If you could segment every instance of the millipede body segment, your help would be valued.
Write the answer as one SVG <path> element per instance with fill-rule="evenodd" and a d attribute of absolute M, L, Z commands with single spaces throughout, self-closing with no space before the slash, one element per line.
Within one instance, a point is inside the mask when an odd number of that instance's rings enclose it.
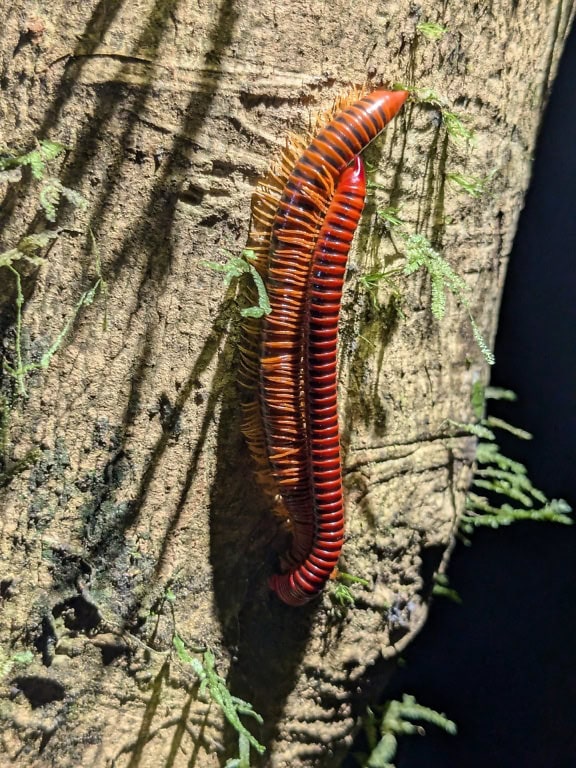
<path fill-rule="evenodd" d="M 300 563 L 288 572 L 271 578 L 270 585 L 283 601 L 292 606 L 302 605 L 321 590 L 337 563 L 344 539 L 344 514 L 337 406 L 337 355 L 338 323 L 344 279 L 349 249 L 364 206 L 366 182 L 362 160 L 357 156 L 341 175 L 314 250 L 306 297 L 304 332 L 304 392 L 308 447 L 308 461 L 314 502 L 312 520 L 304 519 L 311 528 L 311 547 Z M 300 530 L 295 527 L 294 539 Z"/>
<path fill-rule="evenodd" d="M 337 562 L 343 539 L 343 505 L 337 417 L 336 384 L 337 327 L 347 254 L 362 210 L 365 193 L 365 174 L 358 155 L 383 129 L 406 101 L 407 92 L 378 89 L 342 108 L 324 125 L 296 160 L 288 149 L 277 167 L 262 184 L 253 202 L 253 222 L 248 246 L 258 252 L 258 268 L 264 278 L 272 311 L 263 319 L 260 330 L 253 324 L 246 327 L 240 378 L 246 391 L 244 431 L 265 486 L 282 500 L 277 504 L 292 526 L 292 545 L 286 560 L 289 571 L 271 578 L 270 585 L 288 605 L 302 605 L 320 591 Z"/>

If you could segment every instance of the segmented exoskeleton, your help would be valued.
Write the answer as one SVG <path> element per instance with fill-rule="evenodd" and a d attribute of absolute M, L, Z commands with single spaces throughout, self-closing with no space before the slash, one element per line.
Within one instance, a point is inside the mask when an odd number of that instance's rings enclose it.
<path fill-rule="evenodd" d="M 272 312 L 262 320 L 260 331 L 252 320 L 247 323 L 241 379 L 248 394 L 244 403 L 245 414 L 244 431 L 259 466 L 259 474 L 270 493 L 281 497 L 276 506 L 289 520 L 292 528 L 292 544 L 286 560 L 289 571 L 271 578 L 271 586 L 289 605 L 301 605 L 319 592 L 337 561 L 343 538 L 343 515 L 336 407 L 336 341 L 338 316 L 345 261 L 339 260 L 344 248 L 347 254 L 362 207 L 365 181 L 357 156 L 383 129 L 405 103 L 407 92 L 378 89 L 344 106 L 323 126 L 296 160 L 294 150 L 288 150 L 262 185 L 253 202 L 253 225 L 248 246 L 257 252 L 259 270 L 265 281 Z M 331 402 L 330 425 L 323 423 L 322 399 L 329 389 Z M 330 340 L 329 361 L 321 356 L 322 333 Z M 322 328 L 322 303 L 330 296 L 332 307 Z M 330 274 L 340 275 L 331 286 Z"/>

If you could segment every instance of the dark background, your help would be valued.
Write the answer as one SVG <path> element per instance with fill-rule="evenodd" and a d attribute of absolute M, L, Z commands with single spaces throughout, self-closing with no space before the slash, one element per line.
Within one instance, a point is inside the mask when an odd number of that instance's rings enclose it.
<path fill-rule="evenodd" d="M 448 572 L 450 582 L 464 600 L 461 606 L 436 598 L 427 626 L 406 653 L 406 667 L 397 673 L 387 699 L 413 693 L 418 702 L 445 713 L 458 724 L 458 736 L 448 736 L 429 726 L 426 737 L 403 738 L 396 761 L 397 768 L 576 768 L 576 527 L 525 521 L 500 530 L 474 532 L 471 547 L 458 545 Z M 503 453 L 526 464 L 533 483 L 550 498 L 563 498 L 576 507 L 576 29 L 572 29 L 540 132 L 531 184 L 511 256 L 495 349 L 497 362 L 492 372 L 492 384 L 515 390 L 518 402 L 493 404 L 489 411 L 534 434 L 530 443 L 499 433 L 498 440 Z"/>

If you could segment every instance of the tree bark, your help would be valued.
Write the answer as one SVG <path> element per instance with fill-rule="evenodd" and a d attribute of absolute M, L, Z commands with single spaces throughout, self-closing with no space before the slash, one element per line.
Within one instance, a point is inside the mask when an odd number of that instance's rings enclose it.
<path fill-rule="evenodd" d="M 16 368 L 18 340 L 24 363 L 37 363 L 61 337 L 47 367 L 33 366 L 24 376 L 25 397 L 7 368 L 2 376 L 3 480 L 0 578 L 4 755 L 21 766 L 218 766 L 236 752 L 237 738 L 215 703 L 206 703 L 193 668 L 171 650 L 177 634 L 193 658 L 210 648 L 232 694 L 250 701 L 264 722 L 244 721 L 266 748 L 262 766 L 339 766 L 365 708 L 382 693 L 397 656 L 424 623 L 435 575 L 445 567 L 472 472 L 475 445 L 472 437 L 449 438 L 445 420 L 472 421 L 471 389 L 489 377 L 463 308 L 451 299 L 442 322 L 430 315 L 430 282 L 422 273 L 400 281 L 401 302 L 381 283 L 377 303 L 358 283 L 358 275 L 403 263 L 375 220 L 375 208 L 395 205 L 411 231 L 424 233 L 469 285 L 471 310 L 486 337 L 493 338 L 506 261 L 527 182 L 537 127 L 575 8 L 562 0 L 494 0 L 435 4 L 426 9 L 406 0 L 366 0 L 361 9 L 340 0 L 282 3 L 236 0 L 51 3 L 44 14 L 26 0 L 16 0 L 2 11 L 2 143 L 12 150 L 34 148 L 34 137 L 65 143 L 67 154 L 54 162 L 61 183 L 86 197 L 87 207 L 60 206 L 57 232 L 41 266 L 20 268 L 25 305 L 18 331 L 15 274 L 0 266 L 1 322 L 7 363 Z M 329 593 L 304 609 L 289 609 L 268 593 L 267 581 L 285 544 L 254 480 L 242 436 L 235 383 L 237 317 L 233 298 L 202 259 L 221 261 L 243 249 L 248 229 L 251 193 L 290 130 L 301 131 L 347 87 L 367 80 L 435 89 L 475 133 L 474 145 L 450 140 L 437 107 L 416 102 L 409 105 L 367 153 L 380 189 L 370 198 L 350 266 L 341 331 L 340 403 L 347 496 L 347 535 L 341 568 L 368 580 L 369 587 L 353 587 L 356 603 L 342 614 L 335 609 Z M 24 235 L 47 228 L 38 206 L 38 187 L 25 169 L 19 182 L 3 179 L 1 252 L 14 247 Z M 454 171 L 492 180 L 488 194 L 474 199 L 448 180 Z M 416 24 L 432 19 L 448 30 L 437 42 L 424 38 Z M 79 302 L 84 292 L 96 287 L 92 304 Z"/>

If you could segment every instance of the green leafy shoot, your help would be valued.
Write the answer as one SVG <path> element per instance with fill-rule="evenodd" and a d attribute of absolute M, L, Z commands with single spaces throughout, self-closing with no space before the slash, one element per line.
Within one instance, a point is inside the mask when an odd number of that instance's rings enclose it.
<path fill-rule="evenodd" d="M 435 596 L 443 597 L 458 604 L 462 604 L 462 599 L 456 590 L 450 587 L 448 577 L 444 574 L 437 573 L 434 579 L 434 583 L 432 593 Z"/>
<path fill-rule="evenodd" d="M 465 423 L 454 421 L 450 419 L 446 420 L 448 424 L 460 431 L 468 433 L 485 440 L 492 441 L 496 441 L 496 436 L 493 430 L 498 429 L 506 431 L 523 440 L 531 440 L 533 436 L 527 431 L 510 424 L 504 420 L 493 416 L 488 416 L 477 423 Z"/>
<path fill-rule="evenodd" d="M 572 510 L 569 504 L 564 499 L 553 499 L 538 509 L 518 508 L 506 503 L 496 507 L 486 502 L 485 497 L 470 492 L 467 502 L 467 514 L 463 515 L 460 522 L 461 530 L 466 534 L 471 534 L 476 527 L 487 527 L 496 528 L 523 520 L 530 520 L 540 522 L 551 522 L 569 525 L 573 524 L 573 519 L 569 516 Z"/>
<path fill-rule="evenodd" d="M 363 586 L 368 587 L 371 583 L 365 579 L 343 571 L 338 571 L 337 581 L 350 584 L 360 584 Z"/>
<path fill-rule="evenodd" d="M 53 160 L 65 151 L 66 147 L 57 142 L 44 139 L 37 142 L 37 148 L 25 154 L 19 155 L 14 155 L 0 156 L 0 171 L 6 170 L 17 167 L 29 166 L 33 177 L 39 180 L 43 180 L 46 170 L 46 164 Z"/>
<path fill-rule="evenodd" d="M 446 260 L 442 258 L 438 252 L 434 250 L 426 237 L 418 234 L 404 237 L 405 247 L 406 264 L 403 271 L 405 275 L 410 275 L 422 268 L 430 274 L 432 299 L 431 304 L 432 313 L 436 319 L 441 319 L 445 316 L 446 304 L 446 292 L 449 291 L 461 300 L 468 289 L 464 280 L 454 272 Z"/>
<path fill-rule="evenodd" d="M 477 423 L 468 423 L 458 422 L 447 418 L 446 423 L 455 429 L 457 433 L 463 433 L 472 435 L 480 439 L 492 440 L 496 439 L 494 432 L 484 425 L 484 421 Z"/>
<path fill-rule="evenodd" d="M 16 652 L 9 656 L 7 654 L 3 649 L 0 649 L 0 680 L 6 677 L 12 671 L 13 667 L 18 665 L 23 666 L 31 664 L 34 660 L 34 656 L 32 652 L 28 650 L 24 651 Z"/>
<path fill-rule="evenodd" d="M 393 760 L 395 757 L 398 745 L 398 737 L 417 734 L 422 736 L 425 732 L 420 722 L 428 723 L 440 728 L 453 736 L 456 732 L 456 725 L 444 715 L 417 703 L 414 697 L 405 694 L 401 701 L 391 700 L 381 708 L 369 710 L 364 722 L 364 726 L 369 746 L 371 751 L 369 755 L 364 754 L 354 755 L 362 768 L 394 768 Z"/>
<path fill-rule="evenodd" d="M 461 118 L 453 111 L 443 108 L 441 112 L 444 125 L 448 135 L 452 139 L 457 142 L 468 142 L 470 143 L 474 141 L 474 132 L 465 126 Z"/>
<path fill-rule="evenodd" d="M 230 256 L 228 260 L 225 264 L 211 261 L 203 261 L 202 264 L 213 270 L 224 274 L 224 278 L 225 286 L 228 287 L 232 281 L 241 277 L 246 274 L 250 274 L 254 282 L 257 291 L 258 305 L 241 309 L 240 313 L 242 317 L 258 318 L 270 314 L 271 308 L 264 283 L 259 273 L 251 262 L 256 258 L 254 251 L 248 249 L 243 252 L 242 257 Z"/>
<path fill-rule="evenodd" d="M 400 210 L 399 207 L 394 207 L 390 206 L 385 208 L 377 210 L 377 214 L 378 218 L 384 222 L 390 228 L 401 226 L 404 222 L 399 215 Z"/>
<path fill-rule="evenodd" d="M 237 758 L 229 758 L 225 764 L 224 768 L 251 768 L 250 761 L 250 740 L 242 733 L 238 735 L 239 755 Z"/>
<path fill-rule="evenodd" d="M 493 416 L 489 416 L 484 420 L 484 424 L 493 429 L 501 429 L 510 433 L 522 440 L 532 440 L 532 434 L 522 429 L 510 424 L 504 420 Z"/>
<path fill-rule="evenodd" d="M 429 241 L 425 236 L 418 234 L 402 235 L 405 247 L 406 264 L 403 271 L 405 275 L 410 275 L 422 268 L 429 273 L 431 284 L 431 311 L 435 318 L 440 319 L 444 318 L 446 307 L 446 292 L 452 293 L 461 304 L 467 309 L 471 324 L 473 335 L 484 357 L 489 365 L 494 364 L 495 360 L 482 335 L 470 311 L 467 294 L 469 290 L 465 282 L 452 268 L 449 264 L 431 245 Z"/>
<path fill-rule="evenodd" d="M 330 593 L 330 597 L 335 605 L 342 611 L 345 611 L 347 608 L 355 603 L 355 599 L 353 593 L 347 585 L 339 583 L 336 583 Z"/>
<path fill-rule="evenodd" d="M 437 92 L 430 88 L 410 88 L 410 93 L 413 100 L 418 103 L 428 105 L 443 110 L 447 106 L 445 101 Z"/>
<path fill-rule="evenodd" d="M 82 307 L 89 306 L 93 302 L 97 292 L 102 290 L 106 295 L 107 285 L 102 276 L 99 256 L 96 257 L 96 265 L 97 279 L 93 286 L 82 294 L 65 326 L 60 332 L 54 342 L 42 357 L 39 363 L 25 363 L 22 350 L 22 310 L 24 302 L 24 297 L 20 273 L 14 268 L 13 263 L 23 260 L 38 266 L 45 264 L 45 259 L 37 254 L 59 236 L 59 231 L 52 231 L 47 230 L 22 238 L 16 247 L 0 254 L 0 268 L 7 268 L 14 277 L 16 288 L 15 356 L 15 366 L 10 365 L 4 360 L 4 369 L 16 380 L 19 394 L 25 397 L 27 393 L 25 385 L 25 378 L 27 374 L 35 370 L 47 368 L 52 358 L 61 346 Z"/>
<path fill-rule="evenodd" d="M 571 508 L 564 499 L 548 500 L 544 493 L 533 485 L 523 464 L 503 455 L 496 441 L 495 430 L 504 430 L 525 441 L 533 438 L 530 433 L 496 417 L 489 416 L 474 424 L 464 424 L 452 421 L 448 422 L 457 430 L 479 437 L 476 454 L 477 467 L 472 484 L 472 489 L 467 496 L 465 513 L 460 520 L 460 529 L 465 534 L 471 534 L 476 527 L 490 527 L 495 528 L 521 520 L 549 521 L 567 525 L 572 524 Z M 515 394 L 509 390 L 495 390 L 489 394 L 511 400 L 515 399 Z"/>
<path fill-rule="evenodd" d="M 460 520 L 460 529 L 468 535 L 476 528 L 481 527 L 497 528 L 521 520 L 545 521 L 571 525 L 574 520 L 570 517 L 571 507 L 564 499 L 554 499 L 550 502 L 544 494 L 532 484 L 524 464 L 504 456 L 496 442 L 479 442 L 476 452 L 476 461 L 478 465 L 471 487 L 480 491 L 471 490 L 466 501 L 466 512 Z"/>
<path fill-rule="evenodd" d="M 428 21 L 422 21 L 417 24 L 416 28 L 419 33 L 428 40 L 432 41 L 436 41 L 442 38 L 447 31 L 447 28 L 437 23 Z"/>
<path fill-rule="evenodd" d="M 337 579 L 331 591 L 330 596 L 334 604 L 341 612 L 345 612 L 347 608 L 355 603 L 355 597 L 348 585 L 353 584 L 359 584 L 365 587 L 369 587 L 369 581 L 363 578 L 355 576 L 346 572 L 338 571 Z"/>
<path fill-rule="evenodd" d="M 517 394 L 511 390 L 495 387 L 487 386 L 484 391 L 485 399 L 504 400 L 511 402 L 517 401 Z"/>
<path fill-rule="evenodd" d="M 495 361 L 495 357 L 486 342 L 470 310 L 466 299 L 460 299 L 462 303 L 467 308 L 473 335 L 476 342 L 486 361 L 490 365 L 494 365 Z"/>
<path fill-rule="evenodd" d="M 485 194 L 488 186 L 494 176 L 494 172 L 483 178 L 475 176 L 458 173 L 450 173 L 446 174 L 446 179 L 456 185 L 460 187 L 473 198 L 479 198 Z"/>
<path fill-rule="evenodd" d="M 256 720 L 260 725 L 263 721 L 262 717 L 253 709 L 251 704 L 231 694 L 224 679 L 216 672 L 214 655 L 209 649 L 204 652 L 201 660 L 191 655 L 179 635 L 175 634 L 172 641 L 178 657 L 182 663 L 191 666 L 200 683 L 199 698 L 206 697 L 219 706 L 224 716 L 239 735 L 239 751 L 240 757 L 238 761 L 228 761 L 227 768 L 249 768 L 249 750 L 251 745 L 260 754 L 264 753 L 265 749 L 247 729 L 241 721 L 239 716 L 247 716 Z"/>
<path fill-rule="evenodd" d="M 56 219 L 57 209 L 60 204 L 62 196 L 68 200 L 73 206 L 82 210 L 86 209 L 88 204 L 87 200 L 77 192 L 67 187 L 61 183 L 59 179 L 50 176 L 43 184 L 39 196 L 39 200 L 48 221 L 54 222 Z"/>
<path fill-rule="evenodd" d="M 385 272 L 372 272 L 359 276 L 359 284 L 367 293 L 372 303 L 373 307 L 377 310 L 379 306 L 378 297 L 378 289 L 381 282 L 387 285 L 392 292 L 392 298 L 394 299 L 396 311 L 402 316 L 404 316 L 401 307 L 401 302 L 402 298 L 395 279 L 402 271 L 397 269 L 395 270 L 389 270 Z"/>

